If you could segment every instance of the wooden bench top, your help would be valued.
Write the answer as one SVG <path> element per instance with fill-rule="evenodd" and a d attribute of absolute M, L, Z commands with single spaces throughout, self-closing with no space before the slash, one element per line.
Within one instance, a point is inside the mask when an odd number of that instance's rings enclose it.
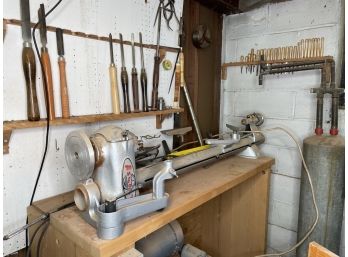
<path fill-rule="evenodd" d="M 96 230 L 82 219 L 76 207 L 67 208 L 51 215 L 51 225 L 62 233 L 76 244 L 88 252 L 92 256 L 99 257 L 112 256 L 132 247 L 136 241 L 140 239 L 197 207 L 228 190 L 237 186 L 253 176 L 270 168 L 274 162 L 274 158 L 264 157 L 255 160 L 235 156 L 217 162 L 206 167 L 198 168 L 181 175 L 178 177 L 166 182 L 166 191 L 170 195 L 168 208 L 160 212 L 154 212 L 131 221 L 126 224 L 124 233 L 118 238 L 111 240 L 102 240 L 97 237 Z"/>

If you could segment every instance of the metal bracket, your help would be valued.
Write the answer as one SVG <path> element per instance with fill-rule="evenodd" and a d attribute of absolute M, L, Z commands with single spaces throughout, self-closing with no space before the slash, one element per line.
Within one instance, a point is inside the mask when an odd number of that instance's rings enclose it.
<path fill-rule="evenodd" d="M 258 159 L 261 155 L 261 154 L 260 150 L 258 146 L 254 144 L 254 145 L 249 146 L 244 150 L 240 153 L 239 152 L 239 156 L 252 159 Z"/>
<path fill-rule="evenodd" d="M 164 119 L 169 118 L 171 114 L 159 114 L 161 115 L 156 115 L 156 129 L 160 129 L 162 128 L 162 124 L 164 120 Z"/>
<path fill-rule="evenodd" d="M 3 130 L 3 154 L 8 154 L 9 152 L 9 144 L 12 132 L 12 130 Z"/>

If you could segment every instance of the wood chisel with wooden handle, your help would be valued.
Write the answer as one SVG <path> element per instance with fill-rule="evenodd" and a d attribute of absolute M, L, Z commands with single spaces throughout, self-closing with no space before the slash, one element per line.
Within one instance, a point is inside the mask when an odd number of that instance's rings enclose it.
<path fill-rule="evenodd" d="M 118 88 L 117 73 L 117 68 L 114 61 L 113 51 L 113 47 L 112 36 L 110 32 L 109 37 L 110 57 L 109 75 L 110 77 L 111 94 L 112 106 L 112 113 L 116 114 L 120 114 L 120 101 Z"/>
<path fill-rule="evenodd" d="M 159 49 L 160 43 L 160 34 L 162 10 L 160 6 L 158 12 L 158 18 L 157 37 L 157 42 L 156 51 L 154 59 L 153 79 L 152 97 L 151 100 L 151 110 L 157 110 L 158 91 L 159 83 L 159 77 L 160 57 Z"/>
<path fill-rule="evenodd" d="M 148 107 L 147 94 L 147 76 L 144 64 L 144 58 L 143 47 L 142 38 L 142 34 L 140 31 L 139 36 L 140 45 L 141 59 L 141 72 L 140 77 L 142 93 L 142 109 L 144 112 L 148 112 L 149 111 Z"/>
<path fill-rule="evenodd" d="M 135 52 L 134 39 L 134 35 L 132 32 L 131 37 L 132 56 L 132 69 L 131 73 L 132 81 L 133 102 L 134 110 L 132 111 L 136 112 L 139 112 L 139 99 L 138 80 L 138 75 L 137 70 L 135 64 Z"/>
<path fill-rule="evenodd" d="M 29 121 L 36 121 L 40 119 L 40 116 L 38 104 L 36 88 L 36 65 L 34 53 L 32 48 L 31 39 L 30 17 L 30 13 L 29 0 L 20 0 L 21 21 L 21 25 L 23 42 L 22 57 L 22 64 L 25 78 L 26 82 L 27 98 L 27 115 Z"/>
<path fill-rule="evenodd" d="M 64 47 L 63 34 L 63 30 L 60 28 L 56 28 L 56 37 L 57 43 L 58 61 L 59 71 L 60 85 L 61 105 L 62 113 L 62 117 L 65 118 L 70 118 L 70 114 L 69 101 L 67 85 L 66 72 L 66 64 L 64 56 Z"/>
<path fill-rule="evenodd" d="M 50 59 L 47 46 L 47 32 L 45 16 L 45 12 L 44 5 L 40 3 L 40 9 L 38 10 L 38 14 L 40 22 L 40 35 L 42 47 L 41 46 L 41 51 L 42 71 L 44 79 L 43 79 L 45 87 L 44 87 L 46 91 L 46 105 L 48 105 L 48 111 L 47 116 L 50 120 L 54 120 L 55 118 L 54 99 L 53 86 L 51 66 Z"/>
<path fill-rule="evenodd" d="M 122 65 L 121 70 L 121 81 L 123 93 L 124 107 L 124 112 L 126 113 L 131 113 L 129 99 L 128 78 L 128 74 L 125 66 L 124 55 L 123 38 L 121 33 L 119 34 L 120 40 L 121 58 Z"/>

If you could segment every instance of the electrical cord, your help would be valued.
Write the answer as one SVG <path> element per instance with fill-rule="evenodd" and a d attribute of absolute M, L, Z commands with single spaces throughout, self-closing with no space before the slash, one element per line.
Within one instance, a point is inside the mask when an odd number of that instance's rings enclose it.
<path fill-rule="evenodd" d="M 26 257 L 29 257 L 31 255 L 30 252 L 31 247 L 34 240 L 38 232 L 44 224 L 46 224 L 48 220 L 48 216 L 36 229 L 34 232 L 32 237 L 30 241 L 29 247 L 27 247 L 26 252 Z"/>
<path fill-rule="evenodd" d="M 46 225 L 41 233 L 40 237 L 39 237 L 37 245 L 36 252 L 37 257 L 40 257 L 40 253 L 42 240 L 48 229 L 49 225 L 49 223 L 46 223 Z"/>
<path fill-rule="evenodd" d="M 46 104 L 47 122 L 46 129 L 45 146 L 39 170 L 31 197 L 30 201 L 30 205 L 32 205 L 37 188 L 39 180 L 40 179 L 44 163 L 46 158 L 48 147 L 49 134 L 50 122 L 49 123 L 50 118 L 49 105 L 50 104 L 48 96 L 47 90 L 45 89 L 44 91 L 46 99 Z M 35 32 L 37 28 L 40 23 L 40 19 L 35 25 L 33 29 L 32 34 L 34 44 L 37 56 L 39 60 L 41 68 L 41 70 L 44 70 L 42 61 L 40 57 L 39 51 L 36 40 L 35 33 Z M 45 15 L 45 19 L 51 12 L 53 12 L 62 1 L 63 0 L 59 0 Z M 46 87 L 46 74 L 42 71 L 43 76 L 43 80 L 46 89 Z M 28 231 L 26 231 L 26 248 L 28 248 Z M 28 215 L 26 219 L 26 224 L 28 224 Z"/>
<path fill-rule="evenodd" d="M 319 217 L 319 213 L 315 195 L 312 181 L 309 170 L 305 161 L 301 147 L 298 141 L 292 133 L 288 130 L 284 128 L 280 127 L 273 127 L 275 128 L 270 128 L 257 131 L 253 130 L 254 131 L 241 131 L 239 132 L 248 133 L 260 133 L 278 130 L 285 132 L 287 135 L 291 137 L 296 144 L 300 154 L 302 161 L 310 186 L 312 195 L 312 199 L 316 214 L 315 220 L 310 228 L 303 238 L 296 244 L 289 249 L 285 251 L 279 253 L 275 253 L 259 255 L 255 256 L 256 257 L 264 257 L 277 256 L 281 256 L 289 253 L 295 250 L 296 249 L 308 238 L 315 228 L 318 222 Z"/>

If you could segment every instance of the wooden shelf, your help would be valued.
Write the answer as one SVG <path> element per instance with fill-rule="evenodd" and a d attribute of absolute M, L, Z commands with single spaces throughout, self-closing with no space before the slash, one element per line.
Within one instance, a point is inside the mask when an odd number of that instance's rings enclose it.
<path fill-rule="evenodd" d="M 168 109 L 160 111 L 154 111 L 134 113 L 108 114 L 85 115 L 81 116 L 73 116 L 68 119 L 58 118 L 50 122 L 50 126 L 60 126 L 74 124 L 94 123 L 95 122 L 111 121 L 122 120 L 136 118 L 152 116 L 156 116 L 156 128 L 160 129 L 163 121 L 166 116 L 175 113 L 179 113 L 185 110 L 182 108 L 175 109 Z M 8 153 L 9 151 L 8 146 L 12 130 L 19 129 L 23 129 L 41 127 L 45 127 L 47 123 L 47 119 L 43 119 L 39 121 L 18 120 L 14 121 L 3 121 L 3 153 Z"/>

